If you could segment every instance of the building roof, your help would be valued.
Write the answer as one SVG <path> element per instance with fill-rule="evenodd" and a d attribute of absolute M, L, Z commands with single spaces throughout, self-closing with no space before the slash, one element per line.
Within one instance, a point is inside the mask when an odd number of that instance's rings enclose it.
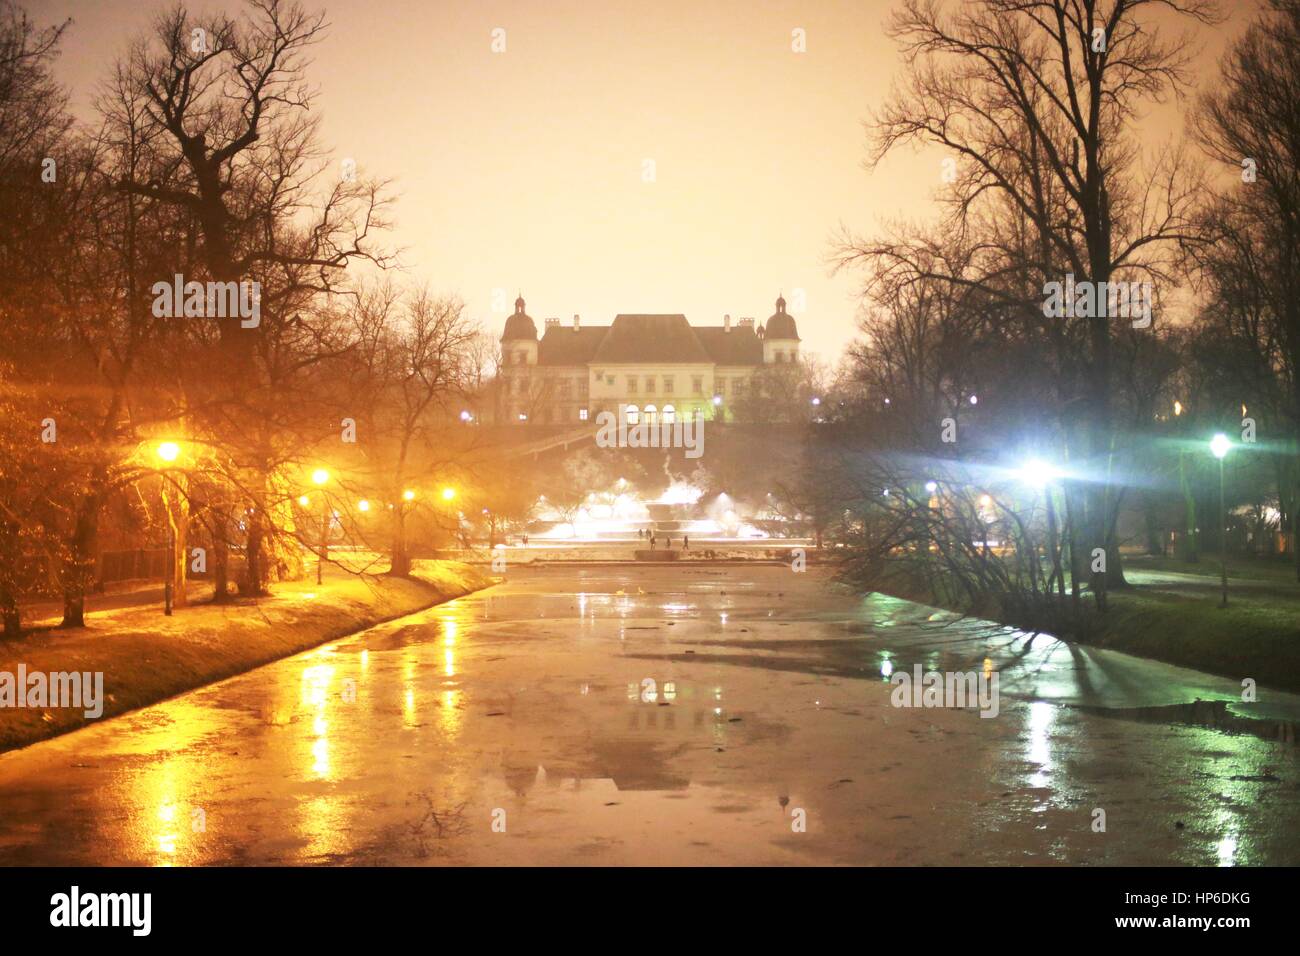
<path fill-rule="evenodd" d="M 705 327 L 695 329 L 696 335 L 712 359 L 715 364 L 728 366 L 754 365 L 763 364 L 763 350 L 762 341 L 751 327 L 732 327 L 729 331 L 722 327 Z"/>
<path fill-rule="evenodd" d="M 525 302 L 521 295 L 515 302 L 515 312 L 507 319 L 501 340 L 503 342 L 514 339 L 529 339 L 536 340 L 537 336 L 534 320 L 525 313 Z"/>
<path fill-rule="evenodd" d="M 765 327 L 765 339 L 770 340 L 776 339 L 787 340 L 799 340 L 795 321 L 786 311 L 786 300 L 781 296 L 776 301 L 776 311 L 767 321 Z"/>
<path fill-rule="evenodd" d="M 540 343 L 538 361 L 539 365 L 564 366 L 575 366 L 587 364 L 592 361 L 610 328 L 606 326 L 581 327 L 576 330 L 571 327 L 556 326 L 547 329 Z"/>
<path fill-rule="evenodd" d="M 618 314 L 591 361 L 598 363 L 709 363 L 714 360 L 705 349 L 683 314 Z"/>
<path fill-rule="evenodd" d="M 548 325 L 540 341 L 537 361 L 540 366 L 569 367 L 600 363 L 605 364 L 713 364 L 725 366 L 754 366 L 763 364 L 763 335 L 750 324 L 693 328 L 683 314 L 618 314 L 610 326 L 590 326 Z M 516 304 L 516 313 L 508 318 L 502 340 L 537 337 L 533 322 L 523 311 L 523 302 L 521 298 Z M 791 328 L 785 337 L 798 338 Z M 783 316 L 793 326 L 793 318 Z"/>

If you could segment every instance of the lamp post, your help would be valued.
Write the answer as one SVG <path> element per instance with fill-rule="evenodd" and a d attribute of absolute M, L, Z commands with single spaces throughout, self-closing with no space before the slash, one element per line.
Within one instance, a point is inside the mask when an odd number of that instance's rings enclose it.
<path fill-rule="evenodd" d="M 176 569 L 175 523 L 171 505 L 171 500 L 167 490 L 165 478 L 162 490 L 167 519 L 168 539 L 167 549 L 168 561 L 164 585 L 164 614 L 172 617 L 174 601 L 174 580 Z M 179 444 L 170 440 L 158 444 L 156 451 L 158 457 L 166 464 L 171 464 L 179 457 Z"/>
<path fill-rule="evenodd" d="M 1220 494 L 1219 499 L 1219 522 L 1221 557 L 1221 579 L 1222 595 L 1220 607 L 1226 609 L 1228 602 L 1228 585 L 1226 569 L 1226 553 L 1227 549 L 1226 530 L 1224 459 L 1233 445 L 1224 433 L 1216 433 L 1210 441 L 1210 450 L 1219 463 Z"/>
<path fill-rule="evenodd" d="M 329 473 L 324 469 L 318 469 L 313 472 L 312 479 L 317 486 L 322 488 L 322 521 L 320 546 L 318 554 L 317 573 L 317 584 L 321 584 L 323 580 L 323 565 L 326 559 L 328 548 L 329 514 L 328 498 L 322 487 L 329 481 Z"/>
<path fill-rule="evenodd" d="M 1057 520 L 1052 485 L 1063 475 L 1057 468 L 1038 459 L 1032 459 L 1021 467 L 1019 474 L 1022 481 L 1030 487 L 1043 490 L 1047 524 L 1049 554 L 1051 558 L 1053 576 L 1057 578 L 1058 592 L 1064 598 L 1064 575 L 1058 543 Z M 1047 583 L 1050 594 L 1050 579 Z"/>

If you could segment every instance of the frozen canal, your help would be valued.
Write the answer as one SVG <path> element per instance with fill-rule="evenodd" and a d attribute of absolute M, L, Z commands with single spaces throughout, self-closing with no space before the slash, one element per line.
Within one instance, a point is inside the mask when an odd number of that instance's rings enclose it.
<path fill-rule="evenodd" d="M 1300 864 L 1300 770 L 1296 746 L 1162 718 L 1164 705 L 1240 695 L 1237 683 L 967 622 L 955 623 L 918 606 L 880 596 L 865 601 L 829 589 L 820 575 L 751 564 L 515 570 L 502 585 L 53 741 L 0 756 L 0 864 L 1130 864 Z M 885 673 L 918 663 L 937 670 L 997 669 L 1002 686 L 999 716 L 983 720 L 975 710 L 893 708 Z M 1298 698 L 1262 689 L 1257 714 L 1277 720 L 1300 717 Z M 1094 830 L 1097 809 L 1105 812 L 1105 832 Z"/>

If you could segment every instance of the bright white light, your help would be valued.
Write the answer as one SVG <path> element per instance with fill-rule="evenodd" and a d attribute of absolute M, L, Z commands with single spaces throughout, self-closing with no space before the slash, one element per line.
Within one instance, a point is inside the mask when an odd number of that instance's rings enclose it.
<path fill-rule="evenodd" d="M 719 395 L 714 395 L 712 401 L 715 406 L 720 406 L 722 403 L 722 397 Z"/>
<path fill-rule="evenodd" d="M 1210 448 L 1214 456 L 1219 459 L 1224 458 L 1233 445 L 1224 433 L 1217 433 L 1213 437 L 1210 443 Z"/>
<path fill-rule="evenodd" d="M 815 406 L 819 406 L 821 401 L 820 397 L 813 397 L 811 400 L 811 404 Z"/>
<path fill-rule="evenodd" d="M 932 494 L 937 491 L 937 482 L 930 480 L 925 485 L 925 489 L 927 492 Z"/>
<path fill-rule="evenodd" d="M 972 405 L 978 405 L 978 397 L 972 394 L 969 398 L 969 403 Z"/>
<path fill-rule="evenodd" d="M 1042 488 L 1061 477 L 1061 473 L 1052 466 L 1039 459 L 1031 459 L 1022 466 L 1017 472 L 1017 477 L 1024 483 L 1036 488 Z"/>
<path fill-rule="evenodd" d="M 463 410 L 460 414 L 460 419 L 465 422 L 469 422 L 472 418 L 472 414 L 467 410 Z"/>

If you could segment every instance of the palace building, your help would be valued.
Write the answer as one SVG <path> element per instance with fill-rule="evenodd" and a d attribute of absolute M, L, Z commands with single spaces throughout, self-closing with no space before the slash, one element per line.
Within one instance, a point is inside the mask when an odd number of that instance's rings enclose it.
<path fill-rule="evenodd" d="M 541 337 L 520 296 L 502 334 L 498 419 L 520 424 L 575 424 L 593 421 L 599 412 L 624 410 L 629 423 L 672 423 L 682 416 L 725 417 L 728 403 L 744 397 L 755 372 L 765 366 L 798 361 L 800 341 L 794 319 L 787 312 L 784 298 L 777 298 L 775 314 L 758 326 L 751 317 L 733 323 L 728 315 L 720 326 L 692 326 L 683 314 L 620 314 L 607 326 L 583 326 L 576 314 L 570 327 L 553 318 L 546 319 Z"/>

